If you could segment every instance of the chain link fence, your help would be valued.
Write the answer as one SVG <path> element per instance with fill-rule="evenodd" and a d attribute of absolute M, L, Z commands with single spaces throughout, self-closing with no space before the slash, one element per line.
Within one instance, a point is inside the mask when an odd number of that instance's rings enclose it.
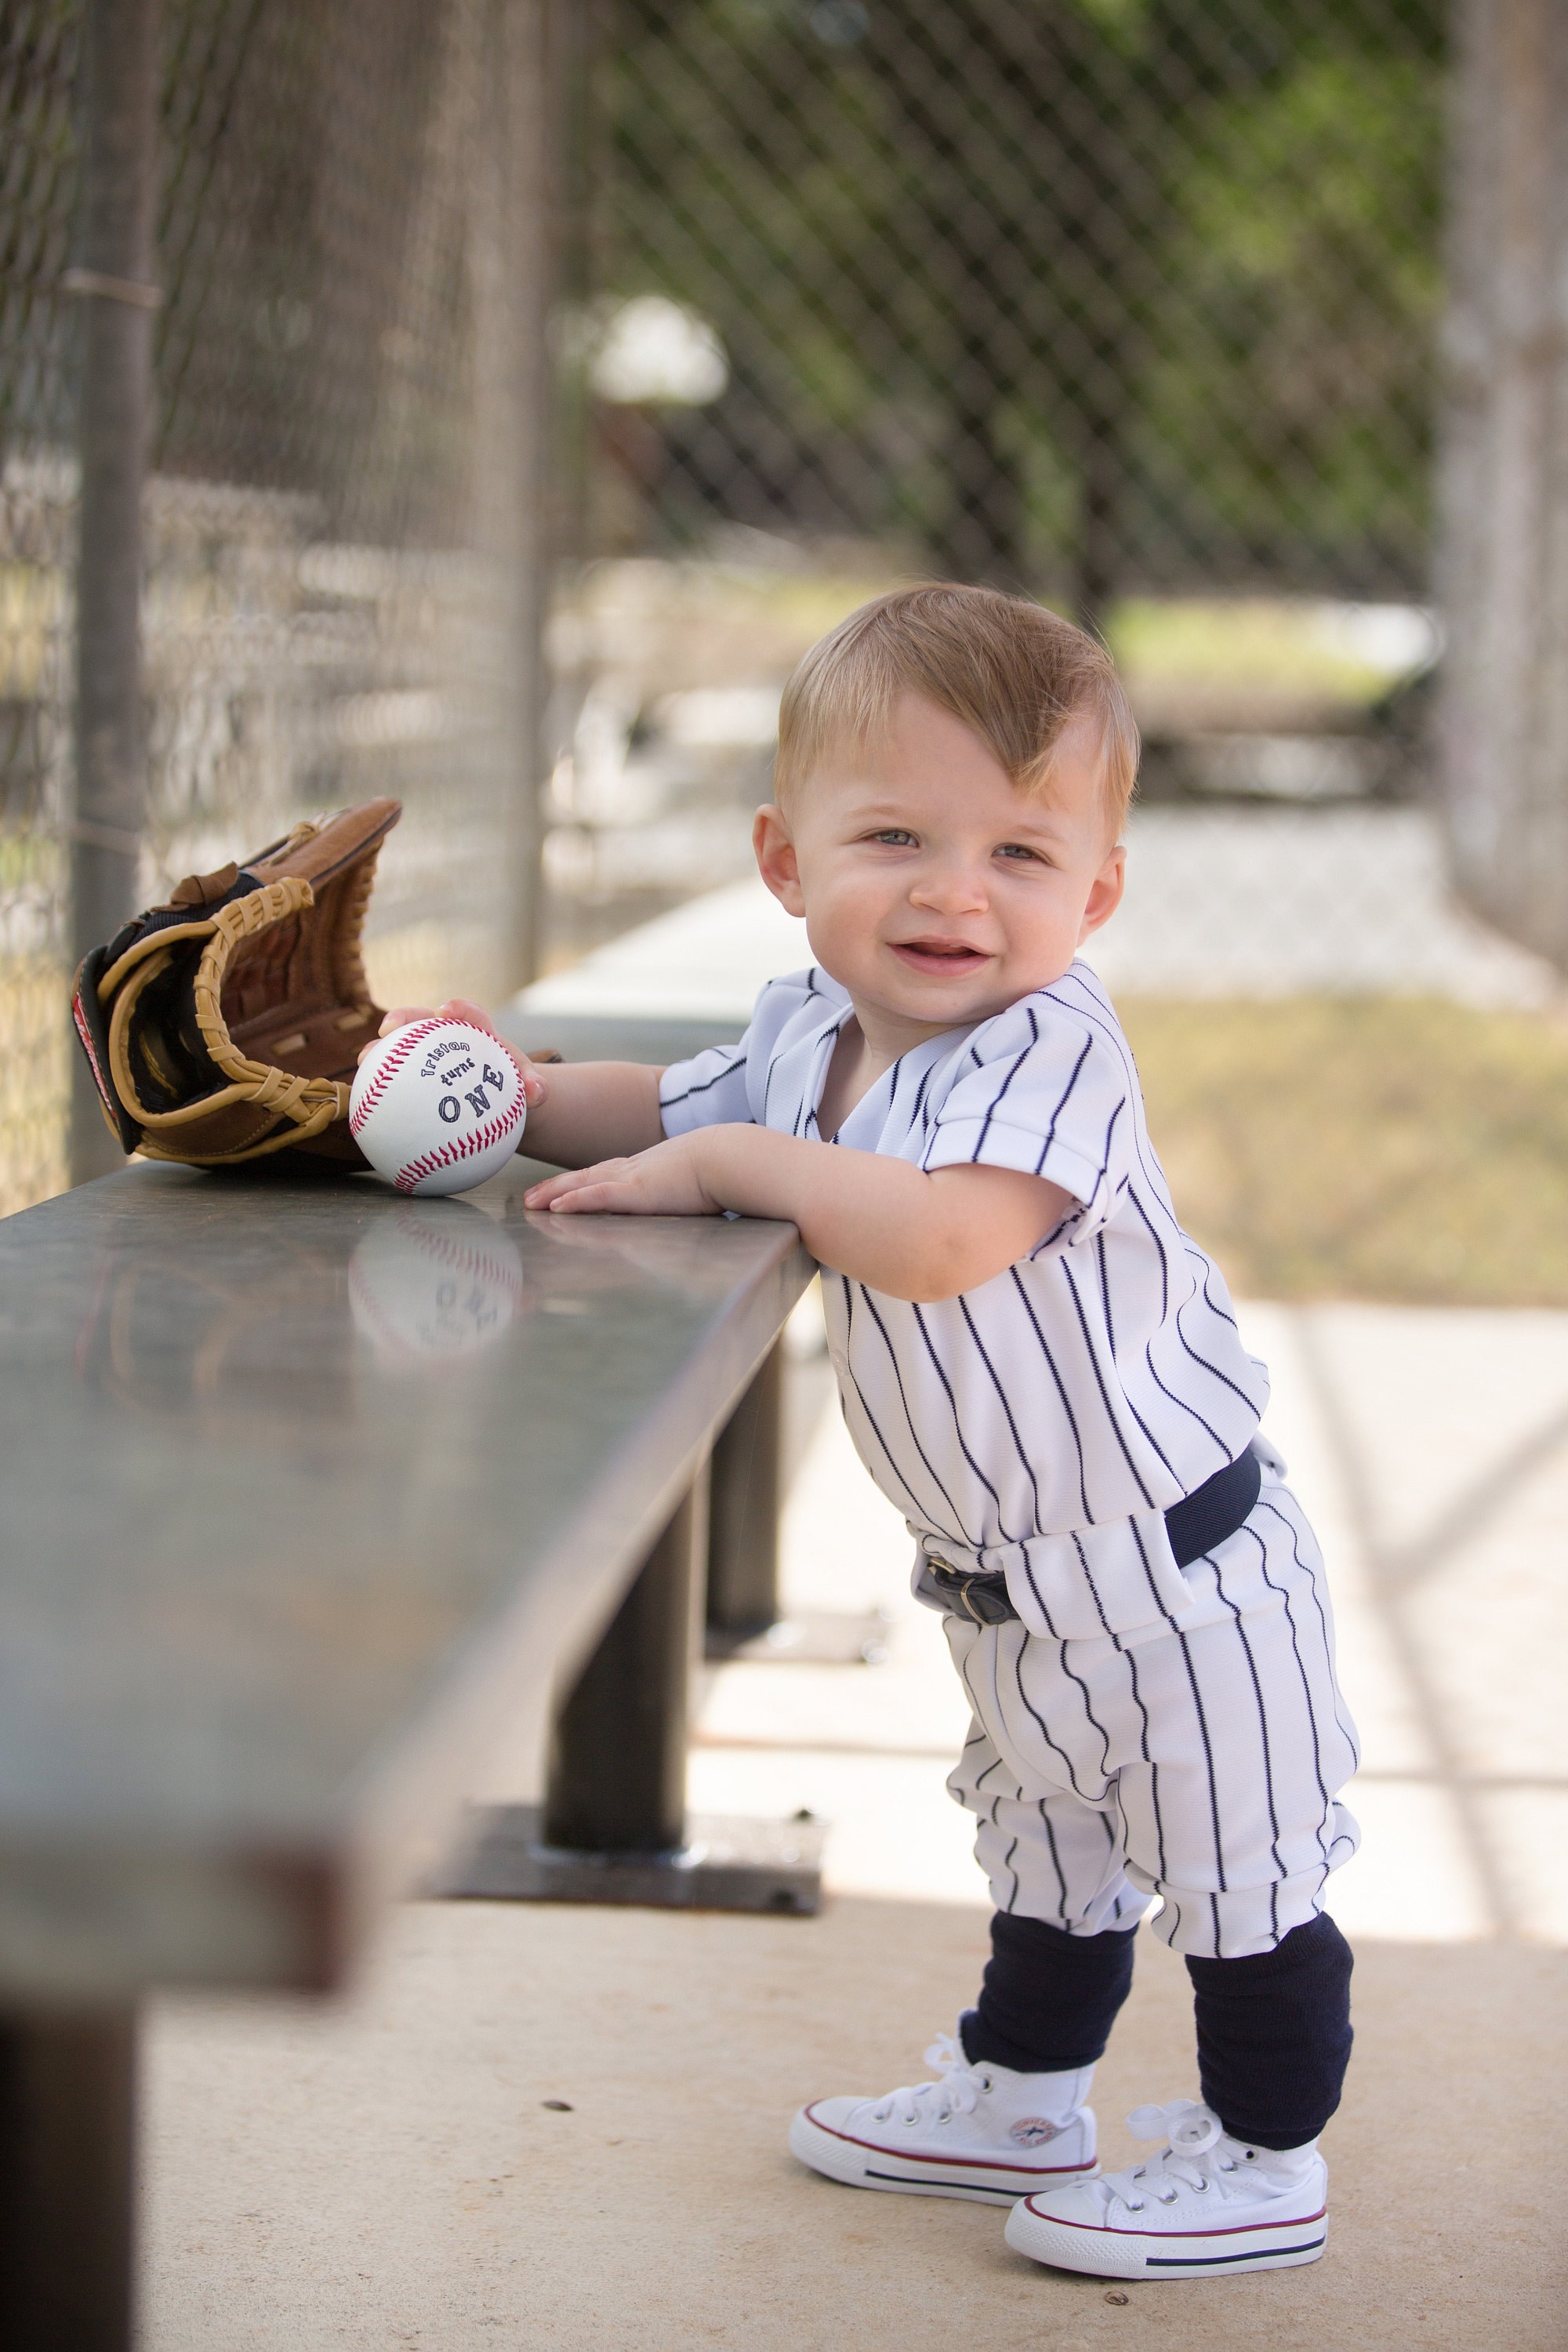
<path fill-rule="evenodd" d="M 540 0 L 166 0 L 162 12 L 156 425 L 143 510 L 148 819 L 139 887 L 146 903 L 179 877 L 259 845 L 312 811 L 388 792 L 405 803 L 373 908 L 372 978 L 385 998 L 458 987 L 494 997 L 531 969 L 538 689 L 531 656 L 551 514 L 539 493 L 552 175 L 551 97 L 562 73 L 562 19 Z M 71 812 L 71 636 L 80 322 L 65 286 L 79 205 L 82 10 L 74 0 L 16 0 L 0 24 L 0 1209 L 18 1206 L 65 1181 L 64 845 Z"/>
<path fill-rule="evenodd" d="M 5 793 L 0 817 L 0 1209 L 13 1208 L 64 1183 L 66 1044 L 61 979 L 63 850 L 61 824 L 68 786 L 73 463 L 64 423 L 69 413 L 70 365 L 65 307 L 53 294 L 68 265 L 75 173 L 73 97 L 78 59 L 77 25 L 60 9 L 39 5 L 8 13 L 0 36 L 0 752 Z"/>
<path fill-rule="evenodd" d="M 668 903 L 672 862 L 710 882 L 743 871 L 745 805 L 771 731 L 763 704 L 816 628 L 893 578 L 933 572 L 1025 588 L 1105 630 L 1130 680 L 1145 740 L 1144 800 L 1333 803 L 1411 799 L 1425 784 L 1426 706 L 1439 636 L 1427 606 L 1447 64 L 1444 0 L 613 0 L 599 56 L 586 299 L 562 320 L 561 349 L 587 394 L 587 543 L 601 558 L 560 631 L 564 713 L 584 711 L 549 803 L 556 909 L 581 908 L 576 947 L 637 904 Z"/>
<path fill-rule="evenodd" d="M 1023 588 L 1103 629 L 1129 682 L 1146 744 L 1126 908 L 1094 948 L 1138 1044 L 1157 1129 L 1187 1214 L 1252 1291 L 1568 1304 L 1568 1192 L 1558 1151 L 1561 980 L 1550 965 L 1485 929 L 1455 900 L 1430 782 L 1429 715 L 1443 636 L 1429 599 L 1450 59 L 1445 0 L 616 0 L 601 55 L 588 298 L 562 335 L 587 392 L 589 542 L 599 559 L 557 617 L 563 713 L 581 711 L 550 788 L 546 846 L 558 945 L 578 950 L 638 915 L 748 872 L 748 818 L 765 786 L 779 686 L 805 646 L 858 601 L 899 579 L 935 572 Z"/>
<path fill-rule="evenodd" d="M 1178 1076 L 1226 1005 L 1446 1001 L 1473 1023 L 1496 1135 L 1547 1231 L 1559 1208 L 1540 1099 L 1557 1082 L 1555 972 L 1476 926 L 1454 905 L 1426 791 L 1426 702 L 1442 644 L 1427 592 L 1447 57 L 1439 0 L 163 0 L 156 434 L 145 506 L 149 815 L 141 893 L 262 841 L 302 812 L 383 791 L 406 802 L 374 908 L 373 974 L 384 998 L 498 992 L 657 911 L 747 872 L 750 812 L 766 789 L 779 686 L 802 650 L 848 607 L 895 579 L 935 572 L 1018 585 L 1103 627 L 1128 677 L 1148 745 L 1129 908 L 1103 945 L 1108 974 Z M 64 844 L 69 824 L 78 308 L 65 293 L 77 201 L 82 0 L 15 0 L 0 28 L 0 1202 L 12 1207 L 62 1182 Z M 1349 1055 L 1358 1101 L 1425 1083 L 1387 1026 L 1324 1022 L 1313 1069 L 1325 1087 Z M 1420 1118 L 1455 1184 L 1481 1148 L 1436 1074 Z M 554 567 L 545 793 L 531 766 L 544 691 L 531 667 L 551 551 L 591 560 Z M 1199 1173 L 1229 1151 L 1205 1106 L 1172 1091 Z M 1321 1204 L 1335 1184 L 1296 1139 L 1276 1181 Z M 1489 1274 L 1492 1294 L 1557 1296 L 1568 1276 Z M 1258 1071 L 1268 1028 L 1234 1023 L 1238 1070 Z M 1351 1245 L 1331 1234 L 1308 1252 L 1320 1277 Z"/>
<path fill-rule="evenodd" d="M 668 541 L 699 538 L 714 521 L 893 542 L 940 572 L 1028 586 L 1100 616 L 1116 595 L 1246 588 L 1380 600 L 1424 593 L 1442 148 L 1443 0 L 618 0 L 604 79 L 610 151 L 598 244 L 607 296 L 681 305 L 715 337 L 710 395 L 623 434 L 614 530 L 640 499 Z M 598 347 L 601 384 L 656 375 L 658 312 L 645 310 Z M 668 391 L 683 356 L 669 339 L 662 354 Z M 696 346 L 684 354 L 689 380 L 703 389 Z"/>

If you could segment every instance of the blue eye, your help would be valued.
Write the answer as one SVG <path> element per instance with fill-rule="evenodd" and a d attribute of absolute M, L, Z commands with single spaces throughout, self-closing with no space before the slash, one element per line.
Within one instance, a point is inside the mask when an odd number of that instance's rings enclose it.
<path fill-rule="evenodd" d="M 916 838 L 911 832 L 900 828 L 888 828 L 878 831 L 872 837 L 876 842 L 891 845 L 915 845 Z"/>
<path fill-rule="evenodd" d="M 995 854 L 999 856 L 1016 862 L 1040 862 L 1037 852 L 1022 845 L 1016 844 L 1000 845 Z"/>

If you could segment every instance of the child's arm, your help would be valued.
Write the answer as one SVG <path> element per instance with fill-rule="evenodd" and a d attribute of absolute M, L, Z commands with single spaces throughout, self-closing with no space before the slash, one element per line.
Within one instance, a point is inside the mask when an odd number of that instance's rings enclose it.
<path fill-rule="evenodd" d="M 527 1156 L 569 1170 L 577 1170 L 606 1157 L 647 1150 L 662 1139 L 658 1088 L 661 1071 L 642 1064 L 601 1062 L 546 1066 L 526 1064 L 525 1088 L 531 1077 L 541 1092 L 528 1097 L 528 1117 L 521 1148 Z"/>
<path fill-rule="evenodd" d="M 702 1214 L 726 1210 L 794 1222 L 817 1261 L 871 1287 L 905 1299 L 930 1303 L 977 1286 L 1022 1257 L 1058 1225 L 1071 1205 L 1073 1195 L 1044 1178 L 990 1165 L 950 1165 L 928 1173 L 896 1158 L 786 1136 L 754 1125 L 729 1124 L 698 1129 L 627 1157 L 548 1180 L 528 1192 L 526 1205 L 564 1212 Z"/>
<path fill-rule="evenodd" d="M 660 1070 L 645 1065 L 612 1062 L 537 1066 L 508 1043 L 479 1007 L 463 1000 L 451 1000 L 438 1009 L 440 1015 L 464 1021 L 496 1036 L 522 1070 L 527 1117 L 523 1145 L 527 1156 L 574 1170 L 613 1155 L 643 1151 L 659 1141 L 663 1134 L 658 1091 Z M 415 1007 L 396 1007 L 387 1014 L 382 1025 L 383 1035 L 429 1014 Z"/>

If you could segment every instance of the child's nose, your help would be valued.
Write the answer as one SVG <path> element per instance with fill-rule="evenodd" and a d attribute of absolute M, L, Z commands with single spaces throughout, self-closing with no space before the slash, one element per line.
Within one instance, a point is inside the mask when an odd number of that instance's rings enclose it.
<path fill-rule="evenodd" d="M 989 901 L 984 872 L 962 860 L 935 861 L 919 876 L 910 892 L 912 904 L 935 911 L 952 913 L 984 910 Z"/>

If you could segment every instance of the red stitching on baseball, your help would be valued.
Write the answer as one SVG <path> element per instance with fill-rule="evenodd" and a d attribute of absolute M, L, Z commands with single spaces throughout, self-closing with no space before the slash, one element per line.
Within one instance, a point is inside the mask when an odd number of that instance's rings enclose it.
<path fill-rule="evenodd" d="M 443 1147 L 403 1166 L 393 1180 L 399 1192 L 409 1192 L 430 1173 L 482 1151 L 507 1138 L 518 1125 L 523 1108 L 521 1091 L 510 1112 L 502 1112 L 464 1138 L 451 1139 Z"/>
<path fill-rule="evenodd" d="M 357 1108 L 351 1113 L 351 1131 L 357 1139 L 366 1120 L 415 1045 L 435 1031 L 447 1024 L 438 1017 L 414 1024 L 395 1034 L 395 1041 L 392 1049 L 378 1068 Z"/>

